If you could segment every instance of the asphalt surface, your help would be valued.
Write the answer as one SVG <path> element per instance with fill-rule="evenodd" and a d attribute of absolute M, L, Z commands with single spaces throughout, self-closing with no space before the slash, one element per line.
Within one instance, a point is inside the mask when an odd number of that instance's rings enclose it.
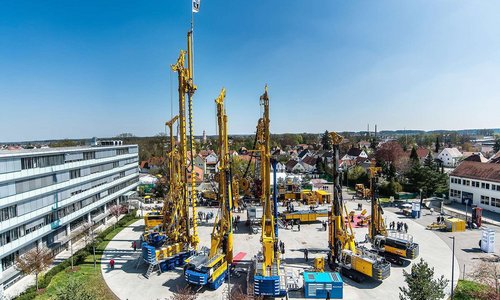
<path fill-rule="evenodd" d="M 134 252 L 131 246 L 132 240 L 138 240 L 143 230 L 143 221 L 140 220 L 122 231 L 109 243 L 103 256 L 102 273 L 107 284 L 120 299 L 167 299 L 180 288 L 186 285 L 180 269 L 159 274 L 153 274 L 148 280 L 142 275 L 146 272 L 147 266 L 144 262 L 140 262 L 140 250 Z M 328 245 L 327 233 L 322 228 L 321 222 L 309 224 L 302 224 L 301 230 L 279 229 L 279 239 L 285 242 L 285 255 L 283 260 L 286 268 L 299 274 L 305 270 L 312 270 L 313 259 L 317 255 L 324 256 Z M 409 232 L 420 245 L 420 257 L 424 258 L 435 270 L 435 276 L 443 275 L 447 278 L 451 279 L 452 254 L 444 235 L 428 230 L 421 223 L 424 219 L 416 221 L 395 213 L 387 209 L 385 215 L 387 222 L 394 221 L 405 221 L 409 226 Z M 411 264 L 404 267 L 396 266 L 391 267 L 391 276 L 381 283 L 376 281 L 368 280 L 360 284 L 344 278 L 344 299 L 397 299 L 399 294 L 399 287 L 405 285 L 402 270 L 410 271 Z M 242 221 L 234 236 L 234 256 L 244 252 L 243 262 L 239 266 L 239 276 L 232 276 L 231 284 L 239 285 L 244 291 L 246 288 L 246 276 L 245 272 L 246 264 L 260 249 L 260 234 L 249 234 L 249 228 L 243 225 L 246 218 L 246 213 L 240 213 Z M 201 245 L 209 246 L 213 220 L 199 225 L 199 233 Z M 200 299 L 222 299 L 228 288 L 226 283 L 216 291 L 200 289 Z M 361 243 L 367 232 L 367 228 L 355 228 L 356 239 Z M 301 299 L 305 296 L 300 292 L 290 293 L 289 299 Z M 116 262 L 114 270 L 110 270 L 107 264 L 112 257 Z M 309 262 L 305 261 L 303 251 L 306 247 L 309 251 Z M 348 209 L 353 210 L 357 203 L 352 201 L 347 201 Z M 459 273 L 459 261 L 455 260 L 455 274 Z M 363 207 L 369 210 L 369 202 L 362 201 Z M 203 211 L 217 211 L 212 208 L 199 208 Z M 303 209 L 307 208 L 296 205 L 296 209 Z M 458 238 L 456 248 L 460 242 Z M 459 279 L 455 276 L 455 282 Z M 449 292 L 450 284 L 447 290 Z"/>

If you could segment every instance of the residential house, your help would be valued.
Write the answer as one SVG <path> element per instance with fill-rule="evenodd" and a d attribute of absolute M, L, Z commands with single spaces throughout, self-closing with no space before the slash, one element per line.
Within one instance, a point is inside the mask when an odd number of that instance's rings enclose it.
<path fill-rule="evenodd" d="M 450 174 L 450 189 L 449 194 L 452 201 L 463 203 L 470 205 L 476 205 L 490 211 L 500 213 L 500 164 L 492 163 L 484 163 L 472 161 L 464 161 L 457 166 Z"/>
<path fill-rule="evenodd" d="M 312 152 L 310 150 L 306 149 L 303 150 L 298 153 L 298 158 L 301 160 L 303 160 L 305 157 L 312 156 Z"/>
<path fill-rule="evenodd" d="M 463 155 L 463 161 L 472 161 L 485 163 L 489 161 L 488 160 L 481 152 L 464 152 Z"/>
<path fill-rule="evenodd" d="M 364 158 L 368 158 L 368 157 L 367 153 L 363 150 L 359 148 L 353 148 L 350 148 L 346 154 L 342 157 L 342 160 L 354 160 L 359 157 Z"/>
<path fill-rule="evenodd" d="M 316 166 L 317 160 L 315 157 L 311 156 L 306 156 L 302 159 L 301 163 L 306 171 L 306 172 L 310 173 L 315 171 L 316 170 Z"/>
<path fill-rule="evenodd" d="M 286 165 L 284 163 L 278 162 L 276 165 L 276 170 L 278 173 L 282 173 L 286 172 Z"/>
<path fill-rule="evenodd" d="M 211 174 L 215 174 L 216 172 L 218 162 L 218 158 L 214 151 L 205 157 L 206 171 L 206 173 Z"/>
<path fill-rule="evenodd" d="M 289 160 L 286 164 L 286 170 L 287 172 L 296 173 L 301 173 L 306 171 L 303 165 L 298 162 L 299 161 L 293 160 Z"/>
<path fill-rule="evenodd" d="M 445 148 L 438 154 L 437 158 L 442 162 L 443 166 L 448 167 L 456 167 L 463 156 L 457 148 Z"/>

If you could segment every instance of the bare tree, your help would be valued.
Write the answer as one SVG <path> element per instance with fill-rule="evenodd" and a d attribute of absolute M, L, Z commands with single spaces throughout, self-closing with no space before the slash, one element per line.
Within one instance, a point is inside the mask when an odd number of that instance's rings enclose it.
<path fill-rule="evenodd" d="M 83 227 L 83 232 L 86 246 L 91 245 L 93 250 L 94 269 L 96 269 L 96 252 L 95 254 L 97 244 L 100 242 L 97 238 L 98 234 L 99 235 L 100 231 L 94 230 L 93 231 L 93 227 L 91 223 L 86 223 L 82 225 Z"/>
<path fill-rule="evenodd" d="M 197 299 L 198 296 L 195 291 L 194 291 L 188 286 L 186 285 L 182 287 L 181 288 L 177 287 L 177 292 L 176 292 L 168 299 L 171 300 L 193 300 Z"/>
<path fill-rule="evenodd" d="M 470 275 L 473 280 L 489 287 L 491 294 L 491 299 L 500 299 L 500 263 L 493 261 L 492 262 L 482 261 L 474 270 Z"/>
<path fill-rule="evenodd" d="M 36 247 L 26 252 L 20 256 L 16 257 L 15 262 L 15 267 L 19 270 L 24 274 L 29 275 L 35 275 L 36 283 L 36 289 L 39 290 L 38 283 L 38 275 L 47 269 L 51 265 L 53 261 L 53 257 L 52 253 L 48 248 L 39 246 L 37 245 Z"/>
<path fill-rule="evenodd" d="M 256 296 L 252 296 L 244 293 L 242 289 L 241 285 L 237 284 L 231 287 L 231 295 L 230 299 L 233 300 L 246 300 L 261 299 L 261 297 Z"/>
<path fill-rule="evenodd" d="M 122 208 L 121 207 L 120 205 L 114 205 L 109 208 L 109 210 L 110 214 L 116 218 L 116 221 L 113 226 L 114 229 L 117 221 L 118 223 L 118 218 L 120 217 Z"/>

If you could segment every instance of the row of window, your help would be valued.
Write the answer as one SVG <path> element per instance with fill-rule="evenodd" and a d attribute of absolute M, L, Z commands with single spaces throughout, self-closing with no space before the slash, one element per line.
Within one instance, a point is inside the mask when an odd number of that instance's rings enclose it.
<path fill-rule="evenodd" d="M 15 205 L 13 206 L 7 207 L 0 209 L 0 222 L 7 220 L 11 218 L 16 217 L 17 213 L 17 205 Z"/>
<path fill-rule="evenodd" d="M 478 188 L 480 187 L 483 189 L 490 189 L 490 184 L 488 183 L 463 179 L 463 180 L 459 178 L 451 177 L 451 183 L 460 184 L 464 185 L 465 186 L 470 186 Z M 491 189 L 494 190 L 500 191 L 500 185 L 497 185 L 491 184 Z"/>
<path fill-rule="evenodd" d="M 63 153 L 59 155 L 38 156 L 22 158 L 21 161 L 21 167 L 23 170 L 25 169 L 40 168 L 64 164 L 65 161 Z"/>
<path fill-rule="evenodd" d="M 482 195 L 480 200 L 481 204 L 489 205 L 495 207 L 500 207 L 500 198 L 496 198 L 492 197 L 491 198 L 487 196 L 484 196 Z"/>
<path fill-rule="evenodd" d="M 4 184 L 0 185 L 0 198 L 8 197 L 9 196 L 26 192 L 49 186 L 58 183 L 100 172 L 107 171 L 117 167 L 122 166 L 122 161 L 115 161 L 117 162 L 90 167 L 72 170 L 68 172 L 64 172 L 31 179 L 23 180 L 12 183 Z M 123 160 L 123 165 L 125 165 L 125 161 L 129 160 Z"/>
<path fill-rule="evenodd" d="M 22 225 L 16 228 L 7 231 L 0 234 L 0 247 L 14 241 L 23 236 L 39 229 L 53 222 L 79 210 L 87 206 L 100 200 L 102 195 L 103 194 L 108 195 L 117 192 L 122 189 L 138 181 L 138 178 L 136 178 L 123 183 L 122 183 L 110 188 L 105 192 L 96 194 L 88 198 L 69 205 L 61 209 L 56 212 L 49 214 L 35 222 L 32 222 L 26 225 Z M 97 213 L 98 214 L 103 213 L 103 209 L 101 212 Z"/>

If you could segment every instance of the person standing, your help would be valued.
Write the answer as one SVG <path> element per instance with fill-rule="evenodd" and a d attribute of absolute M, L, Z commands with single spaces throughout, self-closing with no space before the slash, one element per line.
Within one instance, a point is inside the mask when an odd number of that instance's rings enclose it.
<path fill-rule="evenodd" d="M 304 251 L 304 257 L 306 262 L 308 262 L 308 252 L 307 247 Z"/>
<path fill-rule="evenodd" d="M 112 270 L 113 269 L 114 269 L 115 262 L 114 259 L 111 259 L 109 263 Z"/>
<path fill-rule="evenodd" d="M 137 248 L 137 244 L 136 241 L 134 241 L 132 242 L 132 246 L 134 250 L 134 252 L 135 252 Z"/>
<path fill-rule="evenodd" d="M 406 233 L 408 232 L 408 227 L 407 223 L 404 223 L 405 234 Z"/>

